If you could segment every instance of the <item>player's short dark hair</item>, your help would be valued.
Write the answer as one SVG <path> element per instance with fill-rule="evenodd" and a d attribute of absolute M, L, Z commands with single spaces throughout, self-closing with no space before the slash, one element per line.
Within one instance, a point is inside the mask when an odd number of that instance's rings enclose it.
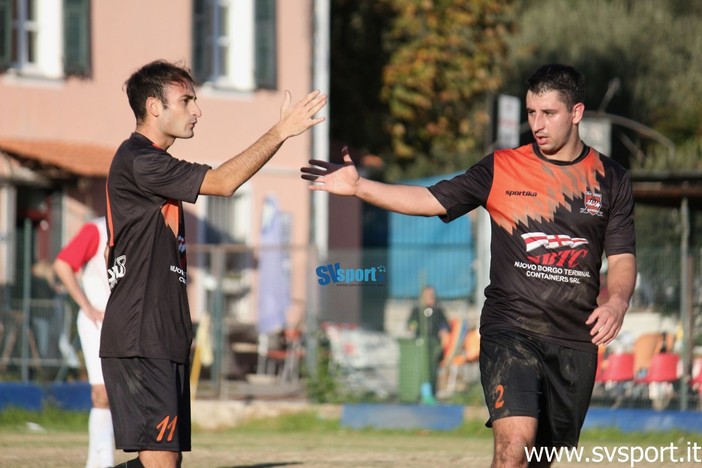
<path fill-rule="evenodd" d="M 586 92 L 584 76 L 571 66 L 555 63 L 542 66 L 531 75 L 527 80 L 527 90 L 538 95 L 551 91 L 559 91 L 568 109 L 571 110 L 574 105 L 578 103 L 584 103 Z"/>
<path fill-rule="evenodd" d="M 166 104 L 165 93 L 165 89 L 168 84 L 176 83 L 180 83 L 184 85 L 192 85 L 194 82 L 189 70 L 183 66 L 159 59 L 142 66 L 129 77 L 124 84 L 130 105 L 138 122 L 142 121 L 146 115 L 146 102 L 149 97 L 154 97 Z"/>

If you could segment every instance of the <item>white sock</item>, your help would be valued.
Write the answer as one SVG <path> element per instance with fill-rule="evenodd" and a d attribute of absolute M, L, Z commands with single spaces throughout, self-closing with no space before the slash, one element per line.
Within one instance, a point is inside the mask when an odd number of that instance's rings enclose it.
<path fill-rule="evenodd" d="M 97 408 L 93 407 L 90 412 L 89 419 L 89 444 L 88 459 L 86 464 L 86 468 L 99 468 L 112 467 L 114 464 L 114 440 L 111 413 L 109 409 L 105 408 Z"/>

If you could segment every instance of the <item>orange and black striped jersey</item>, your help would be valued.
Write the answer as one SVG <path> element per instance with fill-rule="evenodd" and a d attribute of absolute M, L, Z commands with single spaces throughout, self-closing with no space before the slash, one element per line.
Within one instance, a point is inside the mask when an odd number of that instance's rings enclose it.
<path fill-rule="evenodd" d="M 542 156 L 534 143 L 514 149 L 499 150 L 486 157 L 462 174 L 429 187 L 430 191 L 445 208 L 447 213 L 442 219 L 448 222 L 479 206 L 486 207 L 491 219 L 491 250 L 490 283 L 485 292 L 486 299 L 481 317 L 481 335 L 497 329 L 516 329 L 565 346 L 595 352 L 589 329 L 585 322 L 595 308 L 600 285 L 600 272 L 603 255 L 635 253 L 634 204 L 629 174 L 620 164 L 586 146 L 580 156 L 572 162 L 551 161 Z"/>
<path fill-rule="evenodd" d="M 187 295 L 185 235 L 182 201 L 195 203 L 208 166 L 176 159 L 142 135 L 134 132 L 118 149 L 111 166 L 107 181 L 107 215 L 109 254 L 107 268 L 111 291 L 102 330 L 100 357 L 139 357 L 165 359 L 181 363 L 188 362 L 192 335 L 192 327 Z"/>

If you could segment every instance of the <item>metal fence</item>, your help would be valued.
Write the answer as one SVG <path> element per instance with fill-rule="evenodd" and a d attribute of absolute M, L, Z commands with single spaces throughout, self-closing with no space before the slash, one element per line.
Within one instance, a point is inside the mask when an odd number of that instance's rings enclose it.
<path fill-rule="evenodd" d="M 294 384 L 304 392 L 307 383 L 319 378 L 319 364 L 326 355 L 328 375 L 349 398 L 397 399 L 404 381 L 400 341 L 409 337 L 405 324 L 415 297 L 391 297 L 391 284 L 398 276 L 393 274 L 392 254 L 386 249 L 332 250 L 322 260 L 312 246 L 258 247 L 239 245 L 189 245 L 189 292 L 199 348 L 194 364 L 198 371 L 194 382 L 204 397 L 232 399 L 231 383 L 252 382 L 277 388 Z M 638 286 L 620 338 L 602 355 L 603 360 L 616 352 L 635 354 L 637 338 L 647 334 L 665 335 L 667 351 L 678 356 L 674 378 L 664 381 L 646 381 L 644 367 L 639 367 L 634 376 L 620 380 L 599 380 L 593 396 L 593 405 L 626 407 L 695 408 L 701 403 L 695 378 L 702 378 L 700 345 L 702 305 L 702 252 L 690 256 L 688 274 L 683 276 L 679 253 L 660 249 L 640 249 Z M 76 306 L 49 283 L 45 264 L 18 268 L 16 283 L 0 288 L 0 368 L 2 380 L 35 381 L 85 379 L 75 326 Z M 444 367 L 437 385 L 441 397 L 453 400 L 479 398 L 476 364 L 470 360 L 458 361 Z M 462 321 L 468 329 L 475 327 L 480 316 L 472 296 L 441 297 L 442 277 L 429 278 L 422 270 L 411 273 L 418 285 L 430 283 L 435 286 L 450 318 Z M 416 247 L 417 258 L 436 256 L 435 249 Z M 465 255 L 465 248 L 458 246 L 452 256 Z M 473 266 L 467 262 L 462 268 L 470 272 Z M 443 274 L 454 277 L 456 273 L 447 269 Z M 680 314 L 684 303 L 688 308 L 687 314 Z M 342 268 L 343 276 L 331 274 Z"/>

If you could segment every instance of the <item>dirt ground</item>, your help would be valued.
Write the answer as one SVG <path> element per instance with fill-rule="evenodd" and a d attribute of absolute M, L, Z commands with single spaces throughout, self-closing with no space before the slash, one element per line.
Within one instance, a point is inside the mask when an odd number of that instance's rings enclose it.
<path fill-rule="evenodd" d="M 340 430 L 326 433 L 280 432 L 265 433 L 216 432 L 194 433 L 193 438 L 193 451 L 184 455 L 183 467 L 252 468 L 283 467 L 331 467 L 335 468 L 386 467 L 414 468 L 473 467 L 489 467 L 491 459 L 492 443 L 490 438 L 468 438 L 464 436 L 415 432 L 411 433 L 377 433 L 362 431 Z M 88 435 L 74 432 L 16 433 L 1 432 L 0 437 L 0 467 L 6 468 L 23 467 L 83 467 Z M 617 463 L 554 463 L 554 467 L 570 468 L 601 467 L 689 467 L 702 465 L 691 463 L 632 463 L 628 461 Z M 117 451 L 115 462 L 119 463 L 133 457 Z"/>
<path fill-rule="evenodd" d="M 429 467 L 463 466 L 470 467 L 490 466 L 490 454 L 485 441 L 461 441 L 456 439 L 426 435 L 379 435 L 344 432 L 336 434 L 314 434 L 282 433 L 266 434 L 211 433 L 193 435 L 193 451 L 184 455 L 183 467 L 259 468 L 276 467 Z M 0 467 L 6 468 L 21 467 L 83 467 L 87 441 L 86 435 L 74 433 L 36 434 L 12 434 L 2 433 L 0 437 Z M 114 462 L 118 463 L 134 457 L 117 451 Z"/>

